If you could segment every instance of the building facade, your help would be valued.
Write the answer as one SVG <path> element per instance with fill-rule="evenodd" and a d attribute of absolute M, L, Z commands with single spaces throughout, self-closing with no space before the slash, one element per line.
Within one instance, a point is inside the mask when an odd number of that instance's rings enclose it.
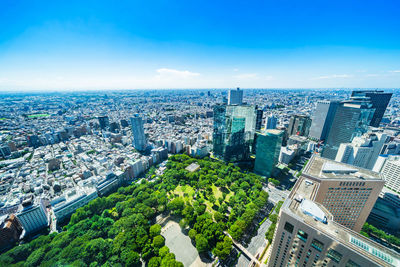
<path fill-rule="evenodd" d="M 137 114 L 129 120 L 131 120 L 132 133 L 133 137 L 133 146 L 139 151 L 144 151 L 146 148 L 147 143 L 146 138 L 144 131 L 144 123 L 141 117 Z"/>
<path fill-rule="evenodd" d="M 380 172 L 381 172 L 383 178 L 386 182 L 385 186 L 397 192 L 400 192 L 400 156 L 389 156 L 386 160 Z"/>
<path fill-rule="evenodd" d="M 278 162 L 282 144 L 283 131 L 277 130 L 266 130 L 265 133 L 256 133 L 257 137 L 256 138 L 256 157 L 254 167 L 254 172 L 261 175 L 269 177 Z"/>
<path fill-rule="evenodd" d="M 289 197 L 282 206 L 280 212 L 280 217 L 273 238 L 271 251 L 267 265 L 268 267 L 289 266 L 321 266 L 325 267 L 342 266 L 351 267 L 374 266 L 400 266 L 400 255 L 389 249 L 339 224 L 332 220 L 333 215 L 320 204 L 311 200 L 313 191 L 317 190 L 316 185 L 302 177 L 297 182 Z"/>
<path fill-rule="evenodd" d="M 266 127 L 264 128 L 269 129 L 275 129 L 277 126 L 277 122 L 278 122 L 277 118 L 273 115 L 269 115 L 267 118 L 266 123 Z"/>
<path fill-rule="evenodd" d="M 371 120 L 370 125 L 371 126 L 375 127 L 379 127 L 381 121 L 383 117 L 392 95 L 392 93 L 385 93 L 384 91 L 378 90 L 368 90 L 366 91 L 353 91 L 352 93 L 352 97 L 365 97 L 369 98 L 373 108 L 375 109 L 375 111 Z"/>
<path fill-rule="evenodd" d="M 288 136 L 293 135 L 308 136 L 312 122 L 310 117 L 302 115 L 293 115 L 290 120 L 288 130 Z"/>
<path fill-rule="evenodd" d="M 243 90 L 240 90 L 240 88 L 235 89 L 237 90 L 229 90 L 228 93 L 228 105 L 242 105 L 243 101 Z"/>
<path fill-rule="evenodd" d="M 302 176 L 308 179 L 318 185 L 318 189 L 313 194 L 311 200 L 321 204 L 333 215 L 333 220 L 348 228 L 358 232 L 361 230 L 377 199 L 383 187 L 385 182 L 378 173 L 354 166 L 334 161 L 313 155 L 303 171 Z"/>
<path fill-rule="evenodd" d="M 247 160 L 250 158 L 250 153 L 253 147 L 256 124 L 256 111 L 254 106 L 246 105 L 216 105 L 214 108 L 213 142 L 213 152 L 214 156 L 228 162 Z"/>
<path fill-rule="evenodd" d="M 351 99 L 353 100 L 341 102 L 337 109 L 330 129 L 326 140 L 324 149 L 321 156 L 331 159 L 335 159 L 338 150 L 341 143 L 348 143 L 352 141 L 355 136 L 360 136 L 368 131 L 368 127 L 375 111 L 369 101 L 362 99 Z"/>
<path fill-rule="evenodd" d="M 100 127 L 100 129 L 104 130 L 108 128 L 109 126 L 109 120 L 108 116 L 99 116 L 98 119 Z"/>
<path fill-rule="evenodd" d="M 36 232 L 46 227 L 47 227 L 48 223 L 47 213 L 43 203 L 41 200 L 40 203 L 36 204 L 29 204 L 23 207 L 16 215 L 24 230 L 26 235 Z"/>
<path fill-rule="evenodd" d="M 351 143 L 346 143 L 340 144 L 338 152 L 336 156 L 335 161 L 341 162 L 364 168 L 372 170 L 378 158 L 380 152 L 385 142 L 387 135 L 382 133 L 367 133 L 360 137 L 355 137 Z"/>
<path fill-rule="evenodd" d="M 309 134 L 309 136 L 315 139 L 320 140 L 325 140 L 330 130 L 333 120 L 337 108 L 340 103 L 339 101 L 318 101 L 316 108 L 313 115 L 312 122 Z"/>

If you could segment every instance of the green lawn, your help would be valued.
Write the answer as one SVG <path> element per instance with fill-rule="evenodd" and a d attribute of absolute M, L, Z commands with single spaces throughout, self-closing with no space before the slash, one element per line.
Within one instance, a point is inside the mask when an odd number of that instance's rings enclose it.
<path fill-rule="evenodd" d="M 178 185 L 174 191 L 172 192 L 175 194 L 179 195 L 179 196 L 184 198 L 186 202 L 187 201 L 192 202 L 195 191 L 192 187 L 188 185 L 182 186 Z M 186 192 L 187 196 L 185 198 L 184 195 Z"/>
<path fill-rule="evenodd" d="M 183 198 L 186 201 L 192 204 L 194 195 L 195 195 L 195 191 L 192 186 L 186 185 L 184 186 L 178 185 L 174 191 L 170 193 L 176 195 Z M 212 187 L 213 194 L 216 200 L 215 205 L 220 206 L 218 199 L 218 198 L 223 196 L 222 192 L 218 187 L 213 184 L 211 187 Z M 207 211 L 214 215 L 215 211 L 215 210 L 212 209 L 213 205 L 209 200 L 205 199 L 203 194 L 201 191 L 199 196 L 204 200 L 204 203 L 207 207 Z M 227 194 L 224 202 L 228 202 L 230 198 L 234 195 L 234 191 L 229 191 L 229 193 Z M 188 195 L 184 196 L 185 192 Z"/>

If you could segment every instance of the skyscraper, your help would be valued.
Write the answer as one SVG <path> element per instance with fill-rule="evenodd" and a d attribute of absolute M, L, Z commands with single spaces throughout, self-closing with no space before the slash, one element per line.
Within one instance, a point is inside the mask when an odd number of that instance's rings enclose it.
<path fill-rule="evenodd" d="M 243 102 L 243 91 L 238 88 L 235 90 L 229 90 L 228 95 L 228 105 L 241 105 Z"/>
<path fill-rule="evenodd" d="M 365 97 L 369 98 L 373 109 L 374 107 L 375 111 L 371 120 L 370 125 L 371 126 L 375 127 L 379 127 L 379 125 L 383 117 L 388 104 L 390 101 L 392 94 L 393 93 L 384 93 L 384 91 L 378 90 L 368 90 L 366 91 L 353 91 L 352 93 L 352 97 Z"/>
<path fill-rule="evenodd" d="M 99 116 L 98 119 L 100 127 L 100 129 L 104 130 L 109 127 L 109 120 L 108 116 Z"/>
<path fill-rule="evenodd" d="M 326 144 L 322 153 L 322 156 L 331 159 L 335 159 L 338 150 L 341 143 L 348 143 L 352 141 L 354 137 L 359 136 L 367 132 L 370 122 L 375 110 L 370 102 L 364 98 L 353 98 L 350 100 L 341 102 L 336 111 L 333 121 L 326 139 Z"/>
<path fill-rule="evenodd" d="M 302 176 L 297 182 L 295 186 L 281 208 L 279 221 L 277 224 L 272 243 L 271 253 L 268 259 L 267 267 L 288 266 L 343 266 L 347 267 L 376 266 L 400 266 L 400 255 L 397 253 L 341 225 L 333 220 L 334 215 L 318 202 L 314 200 L 320 185 L 318 181 Z M 350 185 L 342 185 L 341 187 L 349 188 Z M 335 208 L 346 210 L 339 205 Z M 362 179 L 359 179 L 358 184 L 363 183 Z"/>
<path fill-rule="evenodd" d="M 260 131 L 262 127 L 263 115 L 263 110 L 261 109 L 256 109 L 256 131 Z"/>
<path fill-rule="evenodd" d="M 313 155 L 304 169 L 301 176 L 311 181 L 317 188 L 312 194 L 310 200 L 314 201 L 323 205 L 333 216 L 333 220 L 355 231 L 359 232 L 364 224 L 370 212 L 384 185 L 384 181 L 378 173 L 365 169 L 351 165 L 341 163 L 314 155 Z"/>
<path fill-rule="evenodd" d="M 267 118 L 266 125 L 266 129 L 275 129 L 277 126 L 277 118 L 273 115 L 269 115 Z"/>
<path fill-rule="evenodd" d="M 256 111 L 254 106 L 242 105 L 241 106 L 235 105 L 215 105 L 214 110 L 213 145 L 213 154 L 217 157 L 229 162 L 244 160 L 248 160 L 250 156 L 250 152 L 253 146 L 254 136 L 256 125 Z"/>
<path fill-rule="evenodd" d="M 134 114 L 136 115 L 129 120 L 131 120 L 131 124 L 133 137 L 133 144 L 135 148 L 139 151 L 144 151 L 146 148 L 147 143 L 144 131 L 144 123 L 141 117 L 137 114 Z"/>
<path fill-rule="evenodd" d="M 312 122 L 309 134 L 309 136 L 318 140 L 325 140 L 329 132 L 336 110 L 340 103 L 339 101 L 318 101 L 317 104 L 316 109 L 313 115 Z"/>
<path fill-rule="evenodd" d="M 282 143 L 282 140 L 284 132 L 279 130 L 271 130 L 265 130 L 265 133 L 256 133 L 257 137 L 256 138 L 256 156 L 254 168 L 254 172 L 259 174 L 265 176 L 269 177 L 278 162 L 280 152 Z"/>
<path fill-rule="evenodd" d="M 293 135 L 308 136 L 311 125 L 311 121 L 310 117 L 302 115 L 293 115 L 290 120 L 288 129 L 288 133 L 289 135 Z"/>

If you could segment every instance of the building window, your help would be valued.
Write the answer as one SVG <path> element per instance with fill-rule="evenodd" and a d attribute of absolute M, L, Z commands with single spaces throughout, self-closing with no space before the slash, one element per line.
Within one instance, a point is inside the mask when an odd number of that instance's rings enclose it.
<path fill-rule="evenodd" d="M 332 249 L 330 249 L 327 254 L 327 257 L 331 258 L 331 259 L 337 263 L 339 263 L 342 257 L 342 254 Z"/>
<path fill-rule="evenodd" d="M 286 222 L 284 226 L 284 229 L 290 233 L 294 232 L 293 231 L 294 226 L 291 224 L 287 222 Z"/>
<path fill-rule="evenodd" d="M 348 260 L 348 261 L 345 266 L 346 267 L 362 267 L 360 265 L 351 260 Z"/>
<path fill-rule="evenodd" d="M 298 230 L 297 237 L 303 241 L 306 242 L 307 240 L 308 234 L 302 231 L 303 230 Z"/>
<path fill-rule="evenodd" d="M 316 239 L 313 239 L 311 246 L 320 252 L 323 250 L 324 244 Z"/>

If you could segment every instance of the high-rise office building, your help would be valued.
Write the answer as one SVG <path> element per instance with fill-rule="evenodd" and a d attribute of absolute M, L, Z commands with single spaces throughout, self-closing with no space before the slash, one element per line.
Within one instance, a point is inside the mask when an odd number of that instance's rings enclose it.
<path fill-rule="evenodd" d="M 359 232 L 364 224 L 371 210 L 383 187 L 385 182 L 378 173 L 354 166 L 338 162 L 325 158 L 313 155 L 304 169 L 302 173 L 303 177 L 310 180 L 317 186 L 317 190 L 313 192 L 311 200 L 321 204 L 333 215 L 333 220 L 355 231 Z"/>
<path fill-rule="evenodd" d="M 355 137 L 351 143 L 344 143 L 340 144 L 335 160 L 337 161 L 372 170 L 386 140 L 387 135 L 382 133 L 368 133 L 359 137 Z"/>
<path fill-rule="evenodd" d="M 228 105 L 241 105 L 243 102 L 243 90 L 240 90 L 240 88 L 235 89 L 237 90 L 229 90 L 228 93 Z"/>
<path fill-rule="evenodd" d="M 350 100 L 341 102 L 336 111 L 333 121 L 326 139 L 326 144 L 322 153 L 322 156 L 330 159 L 335 159 L 338 150 L 341 143 L 348 143 L 352 141 L 354 137 L 359 136 L 367 132 L 370 122 L 375 111 L 369 101 L 362 98 L 353 98 Z"/>
<path fill-rule="evenodd" d="M 274 115 L 270 115 L 267 117 L 266 124 L 266 129 L 276 129 L 277 125 L 277 121 L 278 121 L 276 117 Z"/>
<path fill-rule="evenodd" d="M 308 136 L 312 121 L 311 121 L 310 117 L 302 115 L 293 115 L 290 120 L 288 129 L 288 133 L 289 135 L 293 135 Z"/>
<path fill-rule="evenodd" d="M 375 127 L 379 127 L 379 125 L 383 117 L 386 110 L 387 106 L 390 101 L 392 94 L 393 93 L 385 93 L 384 91 L 378 90 L 366 90 L 362 91 L 353 91 L 352 93 L 352 97 L 364 97 L 369 98 L 373 108 L 375 109 L 375 111 L 371 120 L 370 125 L 371 126 Z"/>
<path fill-rule="evenodd" d="M 262 127 L 263 115 L 263 110 L 261 109 L 256 109 L 256 131 L 260 131 Z"/>
<path fill-rule="evenodd" d="M 254 140 L 254 136 L 256 125 L 256 111 L 254 106 L 244 105 L 216 105 L 214 108 L 213 144 L 213 155 L 228 162 L 244 160 L 248 160 L 250 156 Z"/>
<path fill-rule="evenodd" d="M 144 131 L 144 123 L 141 117 L 137 114 L 133 117 L 131 117 L 131 123 L 133 138 L 133 144 L 135 148 L 139 151 L 144 151 L 146 148 L 147 144 L 146 137 Z"/>
<path fill-rule="evenodd" d="M 100 127 L 100 129 L 104 130 L 108 128 L 109 126 L 109 120 L 108 116 L 99 116 L 98 119 Z"/>
<path fill-rule="evenodd" d="M 400 255 L 397 253 L 345 227 L 334 221 L 334 215 L 321 204 L 314 200 L 321 184 L 317 181 L 304 176 L 301 176 L 289 196 L 285 201 L 280 210 L 280 217 L 273 238 L 271 252 L 269 256 L 267 266 L 269 267 L 288 266 L 341 266 L 350 267 L 373 266 L 400 266 Z M 336 186 L 348 191 L 345 193 L 350 194 L 350 189 L 355 187 L 367 189 L 368 180 L 359 179 L 358 182 L 337 182 L 343 184 Z M 337 196 L 330 193 L 329 197 L 345 199 L 347 195 Z M 369 190 L 365 190 L 357 199 L 362 199 Z M 345 211 L 345 207 L 339 204 L 335 208 Z M 315 166 L 310 166 L 311 169 L 315 168 L 320 169 L 319 164 L 325 164 L 321 162 Z M 324 179 L 343 180 L 347 180 L 341 178 L 337 179 L 332 177 Z M 359 183 L 351 185 L 342 183 Z"/>
<path fill-rule="evenodd" d="M 386 157 L 382 167 L 380 170 L 381 175 L 382 174 L 383 178 L 386 182 L 386 186 L 391 189 L 397 192 L 400 192 L 400 156 L 390 155 Z"/>
<path fill-rule="evenodd" d="M 270 129 L 262 133 L 256 133 L 256 157 L 254 167 L 254 172 L 261 175 L 269 177 L 278 162 L 282 143 L 282 140 L 284 132 L 279 130 L 274 130 Z"/>
<path fill-rule="evenodd" d="M 312 122 L 309 134 L 309 136 L 318 140 L 325 140 L 328 134 L 333 121 L 334 116 L 337 108 L 340 103 L 339 101 L 318 101 L 316 108 L 313 115 Z"/>

